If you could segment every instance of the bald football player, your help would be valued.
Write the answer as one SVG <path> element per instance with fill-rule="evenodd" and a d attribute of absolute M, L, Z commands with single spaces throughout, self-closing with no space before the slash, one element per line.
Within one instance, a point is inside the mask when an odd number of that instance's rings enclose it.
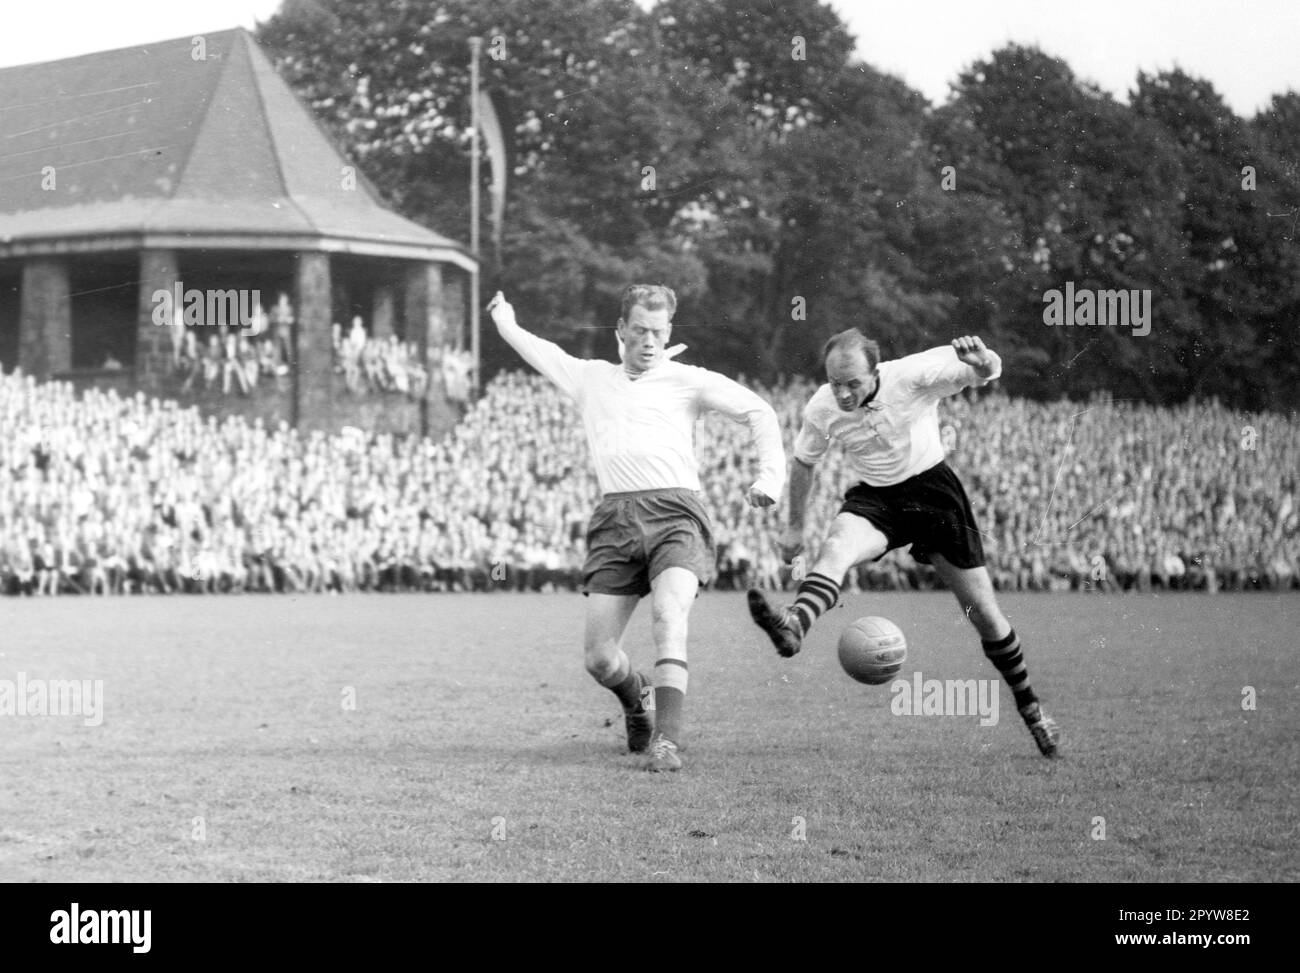
<path fill-rule="evenodd" d="M 913 559 L 932 566 L 957 599 L 980 638 L 984 653 L 1009 685 L 1019 711 L 1043 756 L 1056 757 L 1061 731 L 1044 711 L 1030 683 L 1019 637 L 999 608 L 985 560 L 981 534 L 962 483 L 946 462 L 937 411 L 939 401 L 968 387 L 984 386 L 1001 375 L 1001 359 L 976 336 L 960 336 L 949 345 L 881 363 L 879 346 L 856 328 L 832 336 L 823 348 L 822 362 L 828 379 L 808 402 L 795 444 L 789 489 L 789 516 L 779 547 L 788 562 L 803 550 L 805 510 L 816 464 L 834 439 L 842 445 L 849 471 L 855 480 L 831 525 L 811 572 L 801 581 L 793 605 L 776 610 L 757 589 L 748 593 L 751 615 L 784 657 L 794 656 L 817 618 L 837 603 L 846 573 L 860 562 L 880 559 L 887 551 L 910 544 Z"/>

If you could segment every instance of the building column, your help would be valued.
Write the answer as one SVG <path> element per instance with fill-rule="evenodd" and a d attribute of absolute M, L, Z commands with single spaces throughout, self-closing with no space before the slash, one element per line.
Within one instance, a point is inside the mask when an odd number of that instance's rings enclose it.
<path fill-rule="evenodd" d="M 407 340 L 419 343 L 422 351 L 439 348 L 444 344 L 445 332 L 445 320 L 443 306 L 443 278 L 441 265 L 433 262 L 419 262 L 409 265 L 406 272 L 404 302 L 405 319 L 407 327 Z"/>
<path fill-rule="evenodd" d="M 427 392 L 420 406 L 421 434 L 429 435 L 431 427 L 431 412 L 446 411 L 446 394 L 441 365 L 441 354 L 445 346 L 445 320 L 443 310 L 443 279 L 441 265 L 433 262 L 415 262 L 407 266 L 405 273 L 403 302 L 406 327 L 406 340 L 417 343 L 419 358 L 429 377 Z"/>
<path fill-rule="evenodd" d="M 160 394 L 165 390 L 169 376 L 173 373 L 184 333 L 183 308 L 171 306 L 175 295 L 174 286 L 179 278 L 178 254 L 169 250 L 141 250 L 140 259 L 135 361 L 136 388 L 150 394 Z M 160 291 L 171 295 L 166 304 L 154 299 L 161 296 Z"/>
<path fill-rule="evenodd" d="M 294 379 L 293 423 L 300 431 L 333 430 L 334 408 L 332 313 L 330 264 L 329 254 L 304 251 L 296 254 L 295 293 L 294 301 L 295 313 L 292 372 Z"/>
<path fill-rule="evenodd" d="M 32 258 L 23 263 L 19 324 L 19 367 L 27 374 L 42 379 L 71 369 L 71 337 L 72 323 L 69 274 L 66 260 L 46 258 Z"/>
<path fill-rule="evenodd" d="M 468 288 L 469 274 L 449 269 L 444 275 L 443 295 L 444 319 L 446 323 L 444 342 L 469 351 L 472 343 L 469 327 Z M 490 316 L 483 314 L 481 322 L 482 326 L 492 328 Z"/>
<path fill-rule="evenodd" d="M 396 307 L 396 297 L 392 284 L 382 283 L 375 288 L 372 305 L 370 335 L 377 339 L 385 339 L 395 334 L 394 319 Z"/>

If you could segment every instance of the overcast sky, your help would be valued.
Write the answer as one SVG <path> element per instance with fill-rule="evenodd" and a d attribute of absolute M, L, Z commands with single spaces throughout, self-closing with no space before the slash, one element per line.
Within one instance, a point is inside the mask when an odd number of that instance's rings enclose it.
<path fill-rule="evenodd" d="M 1239 114 L 1250 115 L 1268 103 L 1271 94 L 1300 89 L 1300 0 L 926 0 L 830 0 L 857 38 L 861 58 L 902 78 L 937 104 L 947 97 L 948 85 L 961 69 L 1010 40 L 1035 45 L 1067 61 L 1077 74 L 1124 99 L 1139 70 L 1156 71 L 1176 66 L 1210 80 Z M 273 13 L 280 0 L 8 0 L 0 11 L 0 67 L 66 57 L 243 25 L 250 28 Z"/>

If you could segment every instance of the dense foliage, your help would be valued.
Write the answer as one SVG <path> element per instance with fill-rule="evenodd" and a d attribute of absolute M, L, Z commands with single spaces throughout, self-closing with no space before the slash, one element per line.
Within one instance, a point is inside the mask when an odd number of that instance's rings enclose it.
<path fill-rule="evenodd" d="M 501 286 L 520 310 L 521 322 L 579 354 L 611 356 L 619 290 L 631 279 L 669 282 L 683 299 L 674 338 L 691 344 L 688 361 L 763 378 L 814 371 L 823 338 L 850 325 L 862 326 L 895 355 L 978 332 L 1005 357 L 1007 390 L 1037 397 L 1105 390 L 1118 397 L 1165 403 L 1216 396 L 1241 408 L 1292 409 L 1300 398 L 1300 94 L 1281 94 L 1253 120 L 1236 117 L 1209 82 L 1175 71 L 1139 76 L 1125 104 L 1075 76 L 1067 64 L 1032 48 L 1010 45 L 962 71 L 941 107 L 853 57 L 854 41 L 832 9 L 816 0 L 663 0 L 648 12 L 629 0 L 289 0 L 258 34 L 286 77 L 396 209 L 460 240 L 468 237 L 469 36 L 486 38 L 482 81 L 506 115 L 512 167 L 502 258 L 484 248 L 484 295 Z M 1151 291 L 1152 328 L 1143 338 L 1126 328 L 1047 327 L 1043 295 L 1068 283 L 1078 289 Z M 489 333 L 485 345 L 489 368 L 517 362 Z"/>

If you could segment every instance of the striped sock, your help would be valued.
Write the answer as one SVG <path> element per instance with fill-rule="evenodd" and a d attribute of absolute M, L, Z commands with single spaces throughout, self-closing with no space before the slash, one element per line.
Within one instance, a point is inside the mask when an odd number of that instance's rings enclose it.
<path fill-rule="evenodd" d="M 799 586 L 795 603 L 790 610 L 793 618 L 800 629 L 801 636 L 806 634 L 820 615 L 836 605 L 839 599 L 840 585 L 831 578 L 814 572 L 807 575 Z"/>
<path fill-rule="evenodd" d="M 688 668 L 685 661 L 672 658 L 660 658 L 655 665 L 655 732 L 676 743 L 680 743 L 684 699 L 688 681 Z"/>
<path fill-rule="evenodd" d="M 1027 707 L 1037 702 L 1037 697 L 1030 685 L 1027 669 L 1021 649 L 1021 643 L 1013 628 L 1004 638 L 994 641 L 981 640 L 984 653 L 1001 674 L 1012 691 L 1017 708 L 1022 711 Z"/>

